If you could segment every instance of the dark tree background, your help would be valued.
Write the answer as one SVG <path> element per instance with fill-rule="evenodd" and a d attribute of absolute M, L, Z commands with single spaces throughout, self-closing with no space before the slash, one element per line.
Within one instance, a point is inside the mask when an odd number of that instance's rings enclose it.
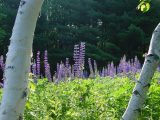
<path fill-rule="evenodd" d="M 104 66 L 110 61 L 117 63 L 124 54 L 126 54 L 128 59 L 133 58 L 136 54 L 140 60 L 143 60 L 142 55 L 147 51 L 150 40 L 151 35 L 153 30 L 160 20 L 160 0 L 155 0 L 151 2 L 151 7 L 150 11 L 144 14 L 138 11 L 136 8 L 140 0 L 45 0 L 42 11 L 40 13 L 35 35 L 33 47 L 34 56 L 39 49 L 43 53 L 47 49 L 49 53 L 49 60 L 52 69 L 56 68 L 56 63 L 62 61 L 67 57 L 72 59 L 73 55 L 73 48 L 74 44 L 80 43 L 81 41 L 86 42 L 86 56 L 94 59 L 98 61 L 99 66 Z M 0 0 L 0 54 L 6 54 L 8 47 L 9 42 L 9 38 L 11 35 L 13 25 L 20 0 Z M 41 54 L 42 59 L 44 54 Z"/>

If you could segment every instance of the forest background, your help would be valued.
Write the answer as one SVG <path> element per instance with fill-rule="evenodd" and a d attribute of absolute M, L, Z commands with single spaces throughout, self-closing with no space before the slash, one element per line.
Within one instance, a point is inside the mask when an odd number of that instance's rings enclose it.
<path fill-rule="evenodd" d="M 91 58 L 97 61 L 99 67 L 102 67 L 112 61 L 116 64 L 118 64 L 121 57 L 125 54 L 128 60 L 135 57 L 133 56 L 137 56 L 142 63 L 143 59 L 143 54 L 147 52 L 152 32 L 160 20 L 160 0 L 155 0 L 151 1 L 151 9 L 145 14 L 137 10 L 136 8 L 140 0 L 45 0 L 41 13 L 40 13 L 34 38 L 33 49 L 33 53 L 35 57 L 38 50 L 42 53 L 41 58 L 45 50 L 49 50 L 48 51 L 49 62 L 51 66 L 51 71 L 55 71 L 57 62 L 63 61 L 67 58 L 71 58 L 70 59 L 73 64 L 73 53 L 74 45 L 82 42 L 86 42 L 86 59 Z M 4 55 L 7 53 L 9 42 L 9 38 L 12 32 L 12 29 L 19 4 L 19 0 L 0 0 L 0 55 Z"/>

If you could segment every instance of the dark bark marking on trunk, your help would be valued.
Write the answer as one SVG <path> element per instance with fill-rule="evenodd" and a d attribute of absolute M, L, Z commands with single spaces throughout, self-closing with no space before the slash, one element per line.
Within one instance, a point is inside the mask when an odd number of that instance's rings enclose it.
<path fill-rule="evenodd" d="M 137 109 L 135 109 L 134 112 L 136 112 L 140 113 L 141 111 L 141 109 L 139 108 Z"/>
<path fill-rule="evenodd" d="M 158 31 L 159 30 L 154 30 L 153 33 L 157 33 Z"/>
<path fill-rule="evenodd" d="M 137 80 L 139 81 L 136 82 L 142 85 L 141 81 Z"/>
<path fill-rule="evenodd" d="M 26 96 L 27 98 L 27 89 L 25 89 L 22 94 L 22 98 L 23 100 Z"/>
<path fill-rule="evenodd" d="M 138 95 L 140 95 L 141 96 L 138 90 L 135 90 L 133 93 L 133 94 Z"/>
<path fill-rule="evenodd" d="M 151 60 L 147 60 L 148 63 L 151 63 Z"/>
<path fill-rule="evenodd" d="M 23 116 L 21 114 L 18 119 L 19 120 L 23 120 Z"/>
<path fill-rule="evenodd" d="M 154 55 L 154 59 L 157 61 L 160 60 L 159 56 L 158 55 Z"/>
<path fill-rule="evenodd" d="M 7 113 L 5 109 L 2 113 L 4 115 Z"/>
<path fill-rule="evenodd" d="M 24 12 L 23 11 L 19 11 L 19 13 L 21 16 Z"/>
<path fill-rule="evenodd" d="M 25 0 L 21 0 L 20 4 L 20 8 L 21 7 L 26 4 L 26 1 Z"/>
<path fill-rule="evenodd" d="M 155 55 L 152 54 L 148 54 L 147 57 L 151 57 Z"/>
<path fill-rule="evenodd" d="M 156 61 L 160 59 L 158 55 L 154 54 L 148 54 L 147 57 L 154 57 L 154 61 L 155 59 Z"/>
<path fill-rule="evenodd" d="M 14 69 L 16 67 L 12 66 L 7 66 L 6 69 Z"/>
<path fill-rule="evenodd" d="M 143 86 L 145 88 L 146 87 L 150 88 L 149 87 L 152 85 L 149 83 Z"/>

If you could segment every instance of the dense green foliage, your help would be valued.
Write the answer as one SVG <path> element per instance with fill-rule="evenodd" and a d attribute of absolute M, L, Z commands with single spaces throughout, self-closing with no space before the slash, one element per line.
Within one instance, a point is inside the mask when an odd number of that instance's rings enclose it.
<path fill-rule="evenodd" d="M 118 62 L 121 57 L 126 54 L 128 59 L 137 55 L 142 60 L 142 54 L 147 51 L 152 31 L 158 23 L 160 19 L 159 11 L 160 11 L 160 0 L 154 0 L 150 2 L 151 7 L 150 11 L 144 14 L 137 10 L 136 8 L 139 3 L 139 0 L 45 0 L 42 11 L 39 18 L 37 26 L 33 48 L 35 53 L 38 49 L 42 52 L 47 48 L 49 52 L 49 61 L 51 64 L 51 69 L 55 68 L 57 62 L 59 62 L 67 57 L 72 59 L 73 51 L 73 46 L 81 41 L 85 41 L 89 47 L 87 47 L 87 57 L 90 57 L 98 61 L 99 65 L 103 64 L 107 64 L 107 61 L 111 61 Z M 7 46 L 9 43 L 9 39 L 20 0 L 1 0 L 0 3 L 0 49 L 0 54 L 5 54 L 7 51 Z"/>
<path fill-rule="evenodd" d="M 57 84 L 50 83 L 46 80 L 39 80 L 37 84 L 33 84 L 35 83 L 30 81 L 29 87 L 30 85 L 30 91 L 27 103 L 26 102 L 25 117 L 26 120 L 119 120 L 125 109 L 129 100 L 134 84 L 133 80 L 130 78 L 120 76 L 115 78 L 105 78 L 87 79 L 85 80 L 79 79 L 72 81 L 68 81 Z M 148 94 L 148 97 L 142 110 L 139 120 L 156 120 L 160 119 L 159 114 L 160 108 L 160 104 L 158 104 L 160 101 L 159 93 L 160 91 L 160 86 L 158 83 L 159 79 L 158 78 L 160 74 L 157 72 L 153 79 L 153 81 Z"/>

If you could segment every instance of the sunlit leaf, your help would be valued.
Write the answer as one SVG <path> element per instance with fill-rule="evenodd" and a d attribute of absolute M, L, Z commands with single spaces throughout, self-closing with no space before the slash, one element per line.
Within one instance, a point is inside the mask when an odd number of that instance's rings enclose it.
<path fill-rule="evenodd" d="M 36 88 L 36 86 L 34 82 L 30 81 L 29 84 L 29 86 L 30 90 L 34 92 Z"/>
<path fill-rule="evenodd" d="M 29 101 L 27 101 L 26 104 L 26 108 L 31 109 L 31 105 Z"/>
<path fill-rule="evenodd" d="M 139 2 L 141 3 L 137 6 L 137 10 L 138 9 L 143 12 L 143 13 L 148 11 L 150 8 L 150 3 L 148 2 L 141 1 L 143 2 Z"/>

